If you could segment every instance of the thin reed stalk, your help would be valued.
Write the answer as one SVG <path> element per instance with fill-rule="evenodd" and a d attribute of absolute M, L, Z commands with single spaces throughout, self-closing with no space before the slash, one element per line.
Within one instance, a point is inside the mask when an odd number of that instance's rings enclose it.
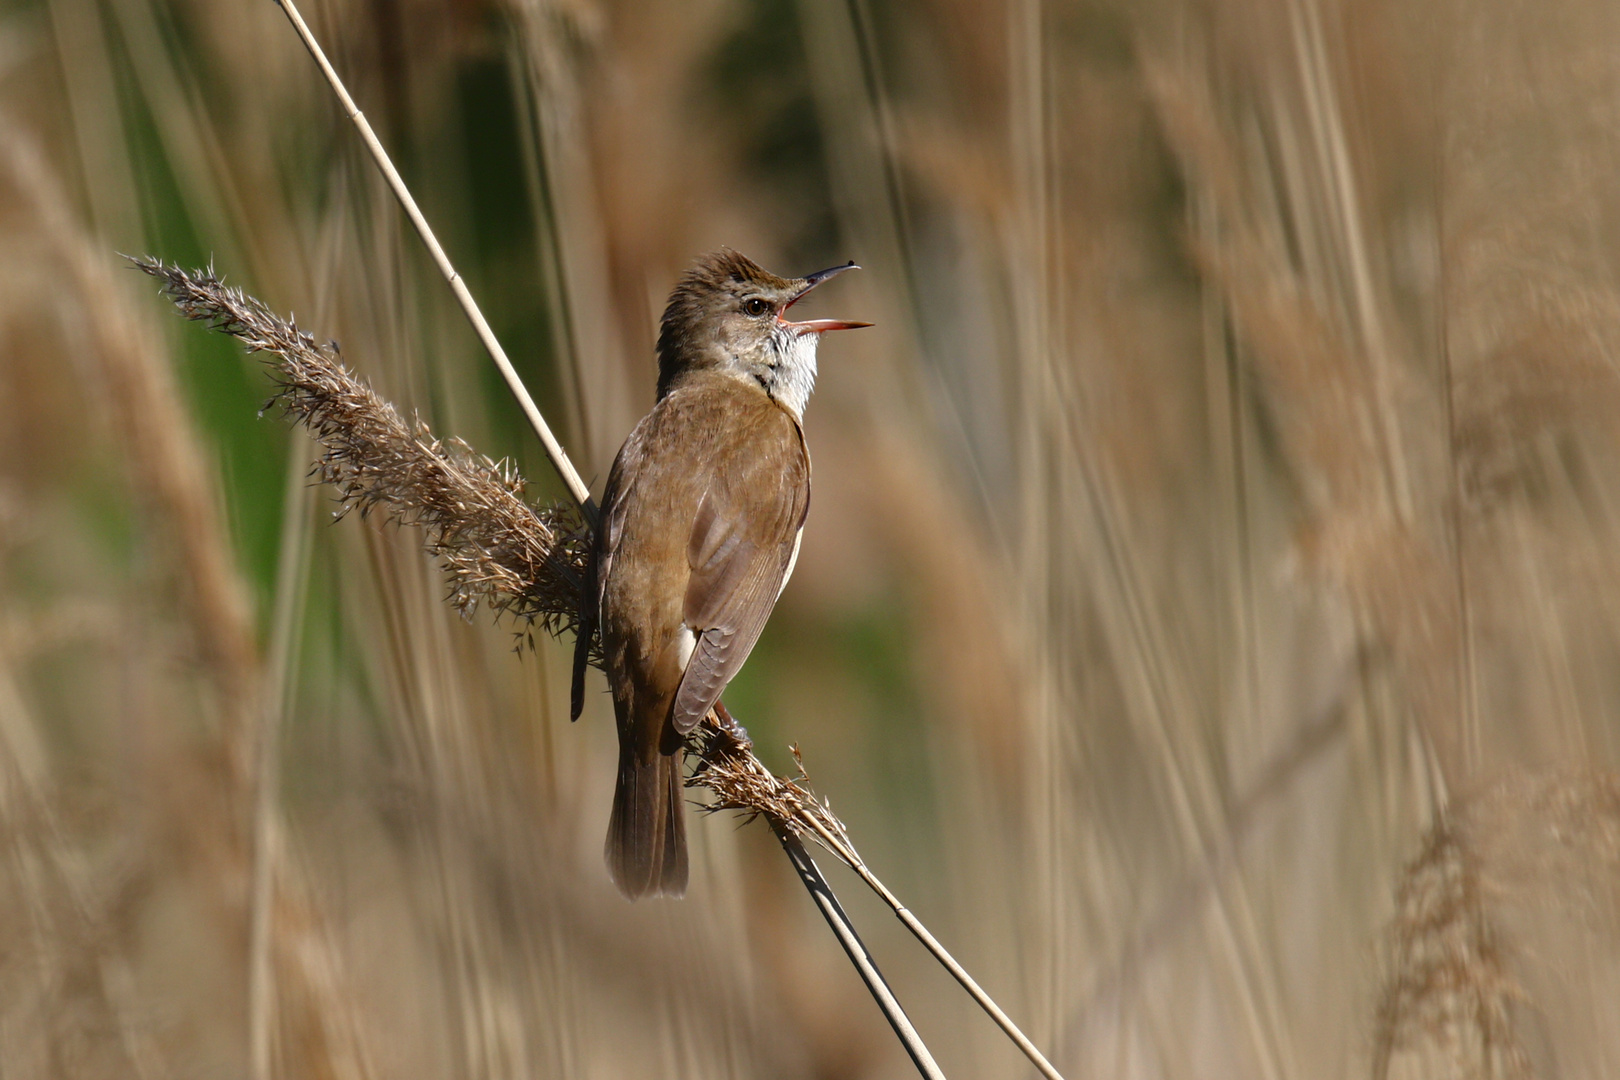
<path fill-rule="evenodd" d="M 901 922 L 1048 1080 L 1063 1080 L 1059 1072 L 1002 1009 L 927 928 L 870 869 L 850 839 L 846 826 L 809 788 L 797 747 L 791 748 L 800 773 L 796 780 L 772 775 L 754 755 L 745 737 L 740 737 L 736 726 L 723 714 L 721 725 L 705 726 L 698 734 L 697 749 L 700 762 L 688 785 L 709 788 L 718 800 L 705 809 L 714 812 L 725 810 L 765 816 L 785 847 L 789 838 L 806 831 L 857 875 L 890 908 Z M 797 868 L 801 860 L 792 848 L 788 848 Z"/>
<path fill-rule="evenodd" d="M 944 1080 L 944 1075 L 879 971 L 874 960 L 856 932 L 850 919 L 796 833 L 773 821 L 773 829 L 809 894 L 870 991 L 921 1075 L 932 1080 Z"/>
<path fill-rule="evenodd" d="M 542 444 L 553 465 L 588 521 L 595 521 L 595 505 L 586 486 L 540 412 L 458 272 L 454 268 L 404 182 L 363 113 L 354 102 L 292 0 L 277 0 L 365 143 L 367 149 L 451 289 L 457 301 Z"/>

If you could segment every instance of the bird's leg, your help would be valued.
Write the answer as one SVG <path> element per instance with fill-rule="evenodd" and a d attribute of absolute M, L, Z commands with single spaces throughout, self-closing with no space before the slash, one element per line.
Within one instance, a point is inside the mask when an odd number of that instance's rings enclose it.
<path fill-rule="evenodd" d="M 713 709 L 720 730 L 738 743 L 742 748 L 751 749 L 753 744 L 744 726 L 732 716 L 721 701 L 716 700 Z"/>

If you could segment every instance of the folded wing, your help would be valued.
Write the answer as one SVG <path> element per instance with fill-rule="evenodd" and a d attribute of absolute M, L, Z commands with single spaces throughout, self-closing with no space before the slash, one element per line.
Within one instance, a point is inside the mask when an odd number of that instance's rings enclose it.
<path fill-rule="evenodd" d="M 672 723 L 684 735 L 700 722 L 751 653 L 791 569 L 810 498 L 810 464 L 796 423 L 782 423 L 775 445 L 755 446 L 747 460 L 733 461 L 715 472 L 695 514 L 687 555 L 691 571 L 684 603 L 684 624 L 698 636 L 673 707 Z"/>

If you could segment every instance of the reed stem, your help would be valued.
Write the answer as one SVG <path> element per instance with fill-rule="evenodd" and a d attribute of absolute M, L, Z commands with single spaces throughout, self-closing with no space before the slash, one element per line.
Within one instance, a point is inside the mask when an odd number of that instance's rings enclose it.
<path fill-rule="evenodd" d="M 944 1075 L 887 984 L 832 889 L 797 834 L 773 818 L 771 825 L 801 880 L 888 1020 L 921 1074 L 930 1079 L 944 1080 Z"/>
<path fill-rule="evenodd" d="M 598 510 L 584 481 L 553 434 L 462 279 L 450 261 L 367 119 L 352 99 L 292 0 L 277 0 L 342 105 L 345 113 L 357 128 L 366 147 L 447 282 L 462 309 L 544 447 L 548 457 L 589 523 L 594 526 Z"/>
<path fill-rule="evenodd" d="M 825 847 L 854 871 L 894 912 L 899 920 L 957 981 L 1048 1080 L 1065 1080 L 1040 1051 L 927 928 L 870 870 L 856 850 L 845 837 L 837 835 L 816 817 L 810 816 L 805 821 Z"/>

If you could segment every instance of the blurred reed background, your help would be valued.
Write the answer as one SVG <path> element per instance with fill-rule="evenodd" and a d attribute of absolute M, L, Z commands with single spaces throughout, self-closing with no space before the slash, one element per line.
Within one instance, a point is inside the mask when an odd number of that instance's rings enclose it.
<path fill-rule="evenodd" d="M 1071 1077 L 1596 1077 L 1620 1075 L 1620 665 L 1620 280 L 1620 7 L 1599 2 L 979 0 L 309 0 L 308 15 L 587 477 L 599 488 L 618 442 L 652 401 L 654 325 L 665 294 L 692 254 L 726 243 L 787 274 L 855 258 L 868 268 L 817 294 L 816 311 L 880 324 L 828 344 L 808 424 L 817 490 L 799 571 L 729 702 L 779 770 L 793 740 L 869 860 Z M 761 825 L 695 821 L 694 885 L 684 903 L 623 903 L 599 859 L 615 759 L 606 695 L 566 723 L 566 643 L 513 654 L 515 626 L 457 618 L 411 532 L 331 515 L 330 494 L 305 483 L 312 444 L 269 414 L 265 374 L 225 339 L 181 322 L 115 251 L 206 263 L 343 349 L 384 394 L 487 453 L 515 457 L 539 500 L 563 493 L 276 6 L 267 0 L 4 0 L 0 20 L 0 1067 L 3 1077 L 906 1077 L 912 1070 Z M 885 970 L 951 1076 L 1032 1076 L 1030 1068 L 848 875 L 832 871 Z"/>

